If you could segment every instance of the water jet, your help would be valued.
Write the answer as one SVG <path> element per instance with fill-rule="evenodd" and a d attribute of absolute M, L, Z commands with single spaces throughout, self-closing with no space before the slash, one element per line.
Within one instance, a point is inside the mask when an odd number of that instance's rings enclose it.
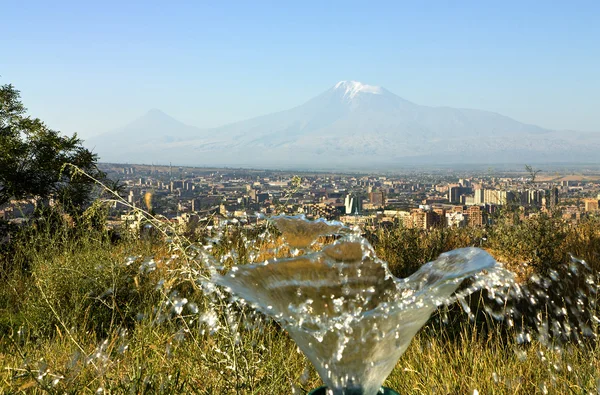
<path fill-rule="evenodd" d="M 309 221 L 302 217 L 279 216 L 271 220 L 281 233 L 283 241 L 291 252 L 290 256 L 260 263 L 235 266 L 226 274 L 214 274 L 213 281 L 275 320 L 284 328 L 313 365 L 331 394 L 362 394 L 373 395 L 381 392 L 383 382 L 390 373 L 416 333 L 428 320 L 433 311 L 439 306 L 456 300 L 455 292 L 466 278 L 477 278 L 491 281 L 507 275 L 488 253 L 478 248 L 464 248 L 441 254 L 439 258 L 424 265 L 409 278 L 399 279 L 391 274 L 386 263 L 377 257 L 373 248 L 357 231 L 337 222 Z M 314 247 L 321 236 L 335 236 L 335 242 L 316 251 Z M 478 288 L 472 286 L 461 293 L 462 297 Z M 316 389 L 313 394 L 324 393 L 325 389 Z"/>

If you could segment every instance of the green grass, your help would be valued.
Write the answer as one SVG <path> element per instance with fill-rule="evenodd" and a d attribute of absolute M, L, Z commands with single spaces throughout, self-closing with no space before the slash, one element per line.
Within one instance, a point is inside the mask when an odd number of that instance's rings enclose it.
<path fill-rule="evenodd" d="M 127 238 L 114 245 L 104 232 L 87 229 L 83 231 L 65 226 L 26 231 L 1 253 L 0 316 L 0 393 L 103 393 L 303 394 L 321 383 L 314 370 L 287 335 L 278 325 L 244 308 L 225 306 L 226 301 L 208 297 L 193 276 L 205 270 L 187 253 L 164 241 Z M 416 336 L 385 384 L 401 393 L 487 394 L 576 393 L 597 393 L 600 389 L 600 353 L 595 342 L 586 340 L 581 344 L 569 342 L 556 349 L 536 343 L 517 345 L 512 331 L 498 323 L 472 322 L 455 307 L 450 325 L 441 325 L 436 317 Z M 597 274 L 600 239 L 596 222 L 583 223 L 578 229 L 563 228 L 560 223 L 549 223 L 499 227 L 486 233 L 488 249 L 503 252 L 515 262 L 528 259 L 535 271 L 543 273 L 555 267 L 568 251 L 585 258 Z M 480 243 L 484 230 L 438 230 L 427 234 L 404 229 L 397 229 L 371 237 L 378 254 L 389 263 L 396 276 L 407 274 L 445 250 Z M 239 233 L 233 232 L 215 249 L 220 255 L 234 245 L 244 255 Z M 202 319 L 205 312 L 213 312 L 222 328 L 212 334 Z M 188 303 L 181 312 L 174 311 L 173 303 L 186 298 Z M 523 235 L 539 229 L 540 235 Z M 559 227 L 560 236 L 549 234 Z M 152 258 L 156 267 L 145 265 Z M 511 238 L 519 247 L 510 247 Z M 199 311 L 189 307 L 193 302 Z"/>
<path fill-rule="evenodd" d="M 471 394 L 476 390 L 481 394 L 524 394 L 543 393 L 545 387 L 548 393 L 560 394 L 577 393 L 597 393 L 600 385 L 600 360 L 597 347 L 592 345 L 565 347 L 558 351 L 553 351 L 544 346 L 534 343 L 526 347 L 518 346 L 512 342 L 503 342 L 496 337 L 481 338 L 474 334 L 464 336 L 452 342 L 443 339 L 443 334 L 422 332 L 413 342 L 386 383 L 400 393 L 415 393 Z"/>

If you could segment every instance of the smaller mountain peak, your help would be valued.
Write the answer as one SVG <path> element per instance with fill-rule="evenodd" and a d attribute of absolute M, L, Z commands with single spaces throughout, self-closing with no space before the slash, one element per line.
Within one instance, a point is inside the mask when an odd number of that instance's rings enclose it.
<path fill-rule="evenodd" d="M 134 124 L 169 124 L 182 123 L 175 119 L 161 110 L 156 108 L 154 108 L 149 110 L 131 123 Z"/>
<path fill-rule="evenodd" d="M 166 115 L 163 111 L 157 108 L 152 108 L 146 113 L 149 115 Z"/>
<path fill-rule="evenodd" d="M 173 117 L 172 117 L 161 110 L 156 108 L 153 108 L 146 112 L 146 113 L 142 118 L 157 120 L 174 120 Z"/>
<path fill-rule="evenodd" d="M 350 99 L 354 98 L 357 94 L 361 93 L 378 94 L 383 94 L 383 88 L 379 86 L 369 85 L 356 81 L 340 81 L 335 85 L 334 89 L 339 90 L 344 92 L 344 97 Z"/>

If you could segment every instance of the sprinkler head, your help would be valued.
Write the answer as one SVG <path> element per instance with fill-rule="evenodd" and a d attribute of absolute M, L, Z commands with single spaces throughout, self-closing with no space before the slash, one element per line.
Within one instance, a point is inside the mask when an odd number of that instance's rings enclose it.
<path fill-rule="evenodd" d="M 329 395 L 328 393 L 328 389 L 326 386 L 322 386 L 309 392 L 308 395 Z M 377 395 L 400 395 L 395 391 L 387 387 L 380 387 L 382 388 L 378 391 Z M 343 394 L 346 395 L 362 395 L 362 392 L 358 393 L 351 390 L 348 392 L 344 391 Z"/>

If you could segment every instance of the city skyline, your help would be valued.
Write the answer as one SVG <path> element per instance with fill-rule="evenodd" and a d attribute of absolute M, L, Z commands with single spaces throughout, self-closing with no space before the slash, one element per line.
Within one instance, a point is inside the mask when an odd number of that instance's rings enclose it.
<path fill-rule="evenodd" d="M 10 4 L 3 6 L 4 20 L 0 41 L 7 55 L 0 62 L 0 84 L 12 83 L 19 90 L 30 113 L 66 134 L 78 133 L 83 139 L 115 129 L 155 107 L 186 123 L 205 129 L 293 107 L 340 80 L 357 80 L 384 87 L 413 102 L 423 105 L 481 109 L 500 113 L 515 119 L 550 129 L 600 132 L 600 119 L 595 110 L 600 83 L 595 74 L 600 64 L 600 31 L 594 20 L 600 6 L 594 2 L 581 2 L 575 6 L 532 2 L 525 5 L 515 2 L 498 5 L 467 3 L 457 6 L 436 2 L 432 4 L 380 3 L 374 5 L 305 3 L 301 6 L 273 7 L 263 3 L 217 5 L 181 5 L 169 8 L 159 4 L 125 5 L 110 2 L 95 6 L 66 1 L 50 5 L 33 2 L 26 7 Z"/>

